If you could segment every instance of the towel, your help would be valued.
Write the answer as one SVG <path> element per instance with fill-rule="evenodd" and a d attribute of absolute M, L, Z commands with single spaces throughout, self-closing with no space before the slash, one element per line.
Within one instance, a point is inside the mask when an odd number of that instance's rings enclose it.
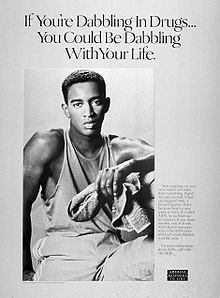
<path fill-rule="evenodd" d="M 114 196 L 113 201 L 111 205 L 112 219 L 112 226 L 117 229 L 121 230 L 130 231 L 134 230 L 138 233 L 140 233 L 149 226 L 151 222 L 148 215 L 149 211 L 141 202 L 144 198 L 141 191 L 141 186 L 138 173 L 131 173 L 123 184 L 123 189 L 122 194 L 118 197 Z M 95 185 L 96 184 L 92 183 L 79 193 L 69 202 L 67 211 L 70 218 L 74 221 L 81 222 L 89 220 L 95 217 L 98 213 L 103 204 L 107 203 L 107 200 L 100 197 L 95 189 Z"/>
<path fill-rule="evenodd" d="M 147 208 L 143 208 L 143 206 L 140 202 L 141 198 L 141 186 L 139 178 L 139 173 L 132 173 L 128 175 L 123 185 L 123 189 L 122 194 L 118 197 L 114 196 L 113 201 L 111 205 L 112 217 L 112 226 L 117 229 L 121 230 L 130 231 L 134 230 L 138 233 L 142 232 L 145 229 L 151 224 L 148 214 Z M 80 222 L 87 221 L 95 217 L 98 213 L 103 204 L 107 203 L 107 200 L 100 197 L 95 189 L 95 184 L 93 183 L 79 193 L 69 202 L 67 211 L 70 218 L 74 221 Z M 142 196 L 142 200 L 144 199 Z"/>

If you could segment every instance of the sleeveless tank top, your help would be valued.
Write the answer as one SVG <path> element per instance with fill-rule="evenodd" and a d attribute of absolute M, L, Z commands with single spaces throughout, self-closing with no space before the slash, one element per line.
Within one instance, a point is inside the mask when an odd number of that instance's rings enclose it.
<path fill-rule="evenodd" d="M 110 141 L 108 136 L 103 136 L 104 144 L 96 158 L 90 159 L 83 156 L 73 145 L 70 139 L 68 130 L 64 130 L 64 156 L 62 168 L 54 193 L 44 201 L 44 224 L 47 235 L 49 235 L 57 233 L 68 236 L 77 236 L 81 235 L 106 232 L 108 231 L 117 234 L 116 230 L 111 225 L 111 213 L 108 204 L 105 204 L 96 217 L 91 220 L 84 222 L 75 222 L 68 218 L 67 207 L 69 202 L 75 195 L 81 191 L 91 183 L 94 182 L 99 170 L 116 165 L 111 149 Z"/>

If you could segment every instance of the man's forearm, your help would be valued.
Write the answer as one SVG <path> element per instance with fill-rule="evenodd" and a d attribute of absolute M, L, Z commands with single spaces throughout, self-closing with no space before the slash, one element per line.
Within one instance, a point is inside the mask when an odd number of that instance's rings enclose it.
<path fill-rule="evenodd" d="M 31 222 L 30 215 L 24 215 L 23 218 L 23 280 L 26 281 L 32 281 L 33 279 L 34 273 L 35 273 L 33 269 L 31 254 L 30 248 L 31 232 Z"/>
<path fill-rule="evenodd" d="M 31 222 L 30 215 L 24 215 L 23 222 L 23 271 L 28 270 L 33 270 L 31 254 L 30 249 L 31 231 Z"/>
<path fill-rule="evenodd" d="M 154 155 L 153 153 L 149 155 L 144 157 L 138 158 L 133 159 L 132 171 L 135 172 L 140 172 L 141 177 L 143 177 L 148 173 L 153 171 L 154 169 Z"/>

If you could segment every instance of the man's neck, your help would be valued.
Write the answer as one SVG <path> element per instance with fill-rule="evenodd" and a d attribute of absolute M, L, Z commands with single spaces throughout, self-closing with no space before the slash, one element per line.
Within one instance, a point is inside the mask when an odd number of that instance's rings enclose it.
<path fill-rule="evenodd" d="M 90 136 L 80 135 L 74 131 L 70 128 L 69 133 L 70 139 L 72 143 L 80 153 L 82 153 L 85 157 L 90 158 L 92 158 L 97 155 L 97 154 L 100 150 L 103 144 L 103 139 L 100 133 L 99 133 L 96 135 Z"/>

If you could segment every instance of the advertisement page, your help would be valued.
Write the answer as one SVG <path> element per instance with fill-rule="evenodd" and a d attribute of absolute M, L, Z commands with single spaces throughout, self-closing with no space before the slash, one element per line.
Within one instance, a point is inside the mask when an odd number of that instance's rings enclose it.
<path fill-rule="evenodd" d="M 68 1 L 29 1 L 23 0 L 18 3 L 11 1 L 1 1 L 0 12 L 1 49 L 1 128 L 2 150 L 1 158 L 2 204 L 1 228 L 2 248 L 1 291 L 3 297 L 214 297 L 219 297 L 219 224 L 220 172 L 218 167 L 220 154 L 219 103 L 219 32 L 218 19 L 220 8 L 218 1 L 114 1 Z"/>

